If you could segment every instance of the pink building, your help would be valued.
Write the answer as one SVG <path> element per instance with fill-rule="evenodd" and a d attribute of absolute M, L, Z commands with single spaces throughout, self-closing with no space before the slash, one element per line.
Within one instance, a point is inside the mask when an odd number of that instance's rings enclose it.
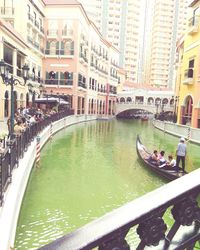
<path fill-rule="evenodd" d="M 45 6 L 45 18 L 44 22 L 45 34 L 45 48 L 43 62 L 43 77 L 45 85 L 46 93 L 50 95 L 57 95 L 69 101 L 76 114 L 95 114 L 103 116 L 108 115 L 114 115 L 118 81 L 117 70 L 118 72 L 118 65 L 119 51 L 115 48 L 103 38 L 95 26 L 88 18 L 81 4 L 74 0 L 70 1 L 66 0 L 44 0 Z"/>

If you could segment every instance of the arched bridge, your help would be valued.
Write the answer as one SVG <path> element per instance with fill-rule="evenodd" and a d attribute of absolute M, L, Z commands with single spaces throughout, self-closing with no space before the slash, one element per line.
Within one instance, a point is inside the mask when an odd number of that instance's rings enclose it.
<path fill-rule="evenodd" d="M 176 100 L 173 95 L 173 91 L 168 91 L 141 89 L 133 89 L 124 91 L 118 93 L 116 107 L 116 115 L 117 115 L 125 111 L 132 110 L 143 110 L 149 112 L 153 114 L 157 114 L 163 112 L 171 111 L 172 113 L 176 108 Z"/>
<path fill-rule="evenodd" d="M 147 111 L 153 114 L 159 113 L 163 111 L 165 112 L 170 111 L 168 112 L 173 112 L 174 110 L 174 105 L 167 104 L 165 105 L 157 105 L 149 103 L 137 103 L 127 102 L 125 103 L 117 103 L 116 106 L 116 115 L 117 115 L 122 112 L 130 110 L 142 110 Z"/>

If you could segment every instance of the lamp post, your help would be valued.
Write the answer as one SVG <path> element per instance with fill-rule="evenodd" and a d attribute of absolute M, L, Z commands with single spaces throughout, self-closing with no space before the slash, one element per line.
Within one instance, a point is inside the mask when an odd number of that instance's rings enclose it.
<path fill-rule="evenodd" d="M 60 95 L 58 91 L 57 94 L 57 95 L 59 99 L 59 105 L 60 103 Z"/>
<path fill-rule="evenodd" d="M 172 99 L 174 100 L 174 105 L 173 118 L 173 122 L 176 123 L 177 121 L 177 103 L 179 99 L 179 96 L 175 96 L 175 98 L 173 95 Z"/>
<path fill-rule="evenodd" d="M 158 108 L 160 104 L 160 101 L 156 101 L 155 103 L 156 109 L 156 120 L 158 117 Z"/>
<path fill-rule="evenodd" d="M 26 82 L 27 81 L 29 77 L 28 72 L 29 72 L 29 68 L 28 65 L 25 64 L 22 68 L 22 74 L 24 81 L 23 83 L 19 81 L 20 80 L 14 78 L 12 74 L 10 76 L 9 71 L 9 69 L 6 63 L 2 60 L 0 62 L 0 72 L 3 82 L 6 86 L 10 85 L 11 89 L 11 103 L 10 128 L 9 135 L 10 133 L 10 138 L 13 139 L 14 135 L 14 111 L 15 113 L 14 106 L 14 86 L 18 84 L 25 86 Z"/>

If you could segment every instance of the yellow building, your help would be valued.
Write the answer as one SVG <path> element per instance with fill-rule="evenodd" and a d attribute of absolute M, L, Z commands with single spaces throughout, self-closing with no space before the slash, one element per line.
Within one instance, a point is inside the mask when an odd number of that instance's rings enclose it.
<path fill-rule="evenodd" d="M 200 16 L 200 0 L 192 1 L 189 7 L 190 8 L 189 13 L 188 28 L 183 41 L 179 43 L 178 47 L 180 60 L 179 63 L 179 68 L 177 76 L 177 102 L 175 106 L 177 105 L 178 111 L 178 124 L 188 125 L 195 128 L 200 128 L 200 30 L 199 26 Z"/>

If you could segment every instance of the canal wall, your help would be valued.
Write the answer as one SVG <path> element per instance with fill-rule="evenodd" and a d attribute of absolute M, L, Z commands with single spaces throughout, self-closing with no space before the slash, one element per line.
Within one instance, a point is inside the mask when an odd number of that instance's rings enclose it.
<path fill-rule="evenodd" d="M 19 167 L 14 169 L 12 173 L 12 182 L 9 186 L 5 194 L 4 203 L 0 210 L 0 249 L 5 250 L 14 249 L 14 244 L 17 224 L 21 206 L 23 198 L 26 188 L 30 174 L 36 158 L 36 145 L 37 143 L 35 138 L 24 155 L 23 159 L 19 159 Z M 68 116 L 64 118 L 53 123 L 47 127 L 39 134 L 40 142 L 40 147 L 43 147 L 45 143 L 49 140 L 52 135 L 56 133 L 60 130 L 68 126 L 82 122 L 92 121 L 97 119 L 97 116 L 81 115 L 79 116 Z"/>
<path fill-rule="evenodd" d="M 157 120 L 153 120 L 153 124 L 156 128 L 161 130 L 166 133 L 179 137 L 183 137 L 190 142 L 200 145 L 200 129 L 192 128 L 188 126 L 184 125 L 180 125 L 175 123 L 163 121 Z"/>

